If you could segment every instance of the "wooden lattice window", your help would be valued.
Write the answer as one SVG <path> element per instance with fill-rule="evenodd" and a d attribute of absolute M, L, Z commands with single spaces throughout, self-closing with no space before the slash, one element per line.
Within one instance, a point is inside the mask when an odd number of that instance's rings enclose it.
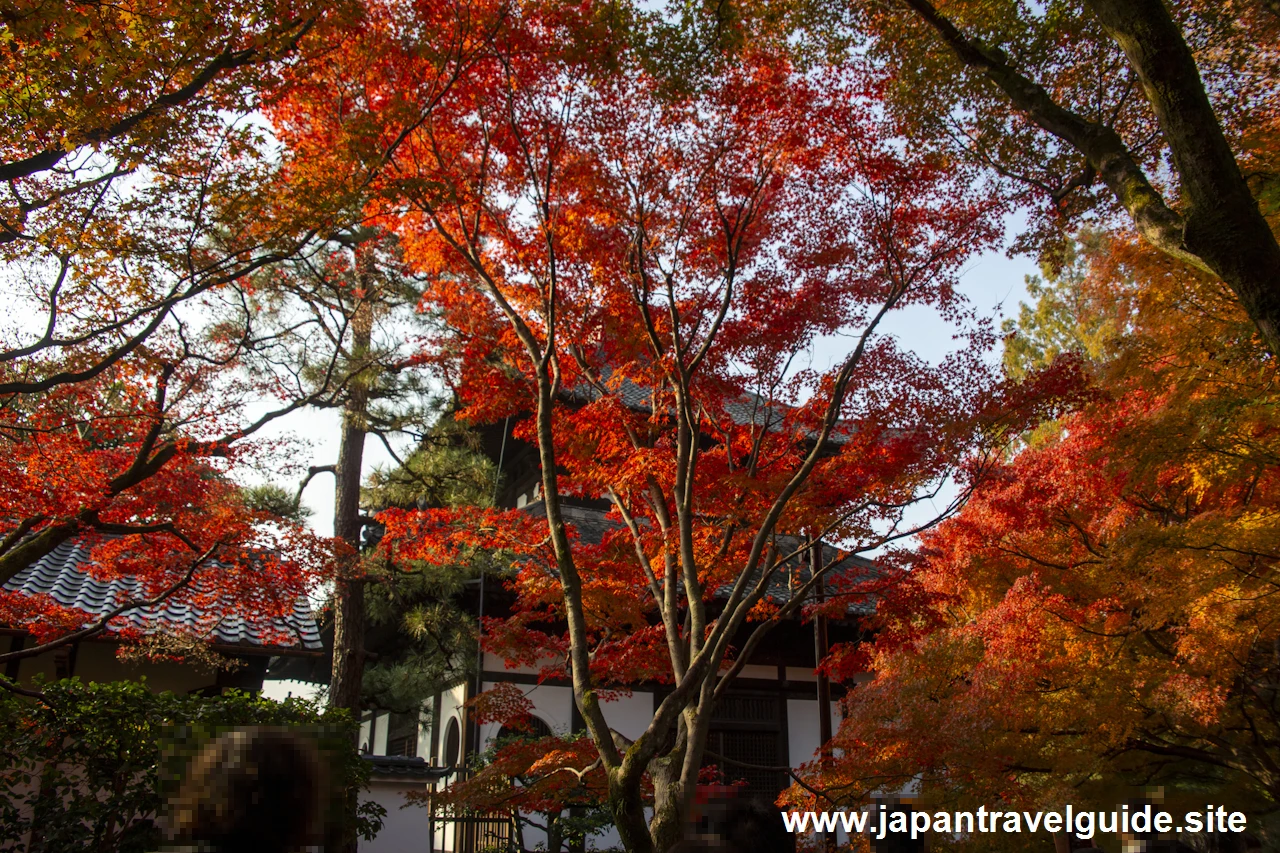
<path fill-rule="evenodd" d="M 417 755 L 418 743 L 418 719 L 416 714 L 403 714 L 393 713 L 389 715 L 386 754 L 390 756 L 400 756 L 413 757 Z"/>
<path fill-rule="evenodd" d="M 762 693 L 731 693 L 723 698 L 713 715 L 707 749 L 725 760 L 708 757 L 707 764 L 716 764 L 727 782 L 745 781 L 750 794 L 772 798 L 788 784 L 785 774 L 756 768 L 782 766 L 785 762 L 782 744 L 782 709 L 779 697 Z M 736 762 L 756 767 L 745 767 Z"/>

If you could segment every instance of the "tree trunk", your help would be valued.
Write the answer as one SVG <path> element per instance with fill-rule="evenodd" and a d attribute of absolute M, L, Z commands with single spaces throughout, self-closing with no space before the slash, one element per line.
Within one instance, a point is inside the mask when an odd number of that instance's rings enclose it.
<path fill-rule="evenodd" d="M 350 369 L 359 373 L 350 380 L 342 417 L 340 449 L 335 471 L 334 536 L 345 546 L 338 555 L 334 597 L 334 639 L 329 701 L 331 707 L 348 709 L 356 720 L 360 720 L 362 676 L 365 654 L 365 587 L 359 550 L 361 529 L 360 489 L 369 395 L 369 378 L 361 371 L 371 343 L 372 323 L 372 304 L 363 298 L 353 314 Z M 331 852 L 355 853 L 358 844 L 354 824 L 359 792 L 349 791 L 342 839 L 331 845 Z"/>
<path fill-rule="evenodd" d="M 360 576 L 359 539 L 359 492 L 364 430 L 348 424 L 354 420 L 352 407 L 348 406 L 344 412 L 343 436 L 337 471 L 336 505 L 334 530 L 335 537 L 356 551 L 339 557 L 334 599 L 334 643 L 329 702 L 331 707 L 347 708 L 358 718 L 360 711 L 360 694 L 363 665 L 365 628 L 364 581 Z"/>
<path fill-rule="evenodd" d="M 654 789 L 654 815 L 650 825 L 655 853 L 664 853 L 680 841 L 684 833 L 687 816 L 682 808 L 683 796 L 683 787 L 681 783 L 681 773 L 684 762 L 684 750 L 678 749 L 650 763 L 650 773 Z"/>
<path fill-rule="evenodd" d="M 563 812 L 558 813 L 547 813 L 547 843 L 546 848 L 549 853 L 561 853 L 563 845 L 563 837 L 561 816 Z M 520 845 L 523 851 L 523 842 Z"/>
<path fill-rule="evenodd" d="M 348 708 L 358 719 L 364 654 L 365 623 L 364 582 L 359 553 L 362 526 L 360 491 L 369 399 L 369 378 L 363 368 L 371 344 L 372 326 L 372 302 L 362 297 L 351 318 L 352 338 L 348 368 L 356 374 L 350 379 L 342 415 L 340 448 L 335 473 L 334 537 L 348 547 L 338 558 L 334 613 L 335 629 L 329 703 L 331 707 Z M 367 262 L 357 248 L 361 280 L 367 280 Z"/>
<path fill-rule="evenodd" d="M 1226 136 L 1208 98 L 1191 50 L 1162 0 L 1089 0 L 1089 6 L 1136 70 L 1174 159 L 1186 208 L 1181 213 L 1170 208 L 1115 129 L 1074 112 L 1055 101 L 1046 89 L 1009 64 L 1007 55 L 964 33 L 928 0 L 902 0 L 939 34 L 960 62 L 983 72 L 1035 124 L 1077 149 L 1131 217 L 1141 236 L 1158 250 L 1220 278 L 1233 291 L 1270 351 L 1280 354 L 1280 248 L 1245 181 Z"/>
<path fill-rule="evenodd" d="M 1169 146 L 1187 204 L 1183 240 L 1186 250 L 1197 256 L 1234 291 L 1271 351 L 1280 354 L 1280 247 L 1248 187 L 1204 87 L 1195 59 L 1178 25 L 1162 0 L 1091 0 L 1088 4 L 1109 34 L 1121 47 L 1138 75 Z"/>
<path fill-rule="evenodd" d="M 609 771 L 608 782 L 608 803 L 610 812 L 624 849 L 629 853 L 662 853 L 655 845 L 650 834 L 650 829 L 645 819 L 643 803 L 635 786 L 623 778 L 619 768 L 615 768 Z"/>

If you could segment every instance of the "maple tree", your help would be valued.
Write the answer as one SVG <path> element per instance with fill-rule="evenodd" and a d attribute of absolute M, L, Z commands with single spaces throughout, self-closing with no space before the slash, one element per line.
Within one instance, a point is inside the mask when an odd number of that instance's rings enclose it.
<path fill-rule="evenodd" d="M 566 660 L 574 694 L 604 771 L 611 814 L 629 851 L 665 850 L 681 835 L 702 763 L 712 708 L 773 626 L 794 615 L 830 565 L 822 565 L 780 602 L 766 593 L 820 539 L 848 544 L 841 557 L 893 542 L 916 529 L 902 515 L 955 474 L 976 442 L 997 441 L 1021 398 L 1047 400 L 1072 382 L 1069 370 L 1018 391 L 998 384 L 980 353 L 994 339 L 990 327 L 974 321 L 952 284 L 961 259 L 993 240 L 1002 199 L 976 189 L 971 174 L 930 153 L 900 152 L 875 117 L 882 80 L 854 64 L 809 79 L 775 52 L 747 53 L 695 87 L 670 87 L 612 26 L 619 22 L 604 8 L 531 3 L 507 6 L 497 24 L 477 34 L 465 75 L 405 129 L 400 98 L 370 96 L 359 103 L 361 126 L 393 137 L 399 146 L 370 182 L 370 215 L 399 236 L 408 264 L 427 279 L 425 303 L 449 329 L 421 357 L 441 370 L 459 398 L 459 418 L 482 423 L 515 418 L 516 436 L 538 446 L 544 519 L 517 511 L 387 510 L 382 551 L 395 561 L 453 562 L 465 548 L 503 549 L 519 556 L 517 615 L 486 628 L 488 646 L 515 661 Z M 921 362 L 875 331 L 886 314 L 907 306 L 936 311 L 963 331 L 963 344 L 939 366 Z M 600 686 L 649 679 L 673 684 L 646 732 L 632 744 L 615 740 L 601 709 Z M 563 515 L 563 500 L 607 497 L 616 528 L 598 543 L 580 540 Z M 290 119 L 327 149 L 331 100 L 312 90 L 289 101 Z M 830 368 L 801 364 L 817 341 L 847 335 L 851 343 Z M 406 37 L 395 56 L 395 80 L 414 79 L 415 41 Z M 653 780 L 654 818 L 644 819 L 645 778 Z M 833 581 L 832 608 L 848 604 Z M 436 11 L 402 6 L 403 13 L 429 16 Z"/>
<path fill-rule="evenodd" d="M 93 378 L 133 352 L 168 321 L 177 306 L 295 251 L 314 211 L 280 204 L 271 216 L 255 191 L 268 184 L 272 164 L 259 128 L 247 118 L 296 52 L 299 42 L 322 21 L 322 4 L 249 1 L 211 6 L 177 0 L 142 0 L 122 3 L 10 3 L 0 14 L 0 58 L 5 72 L 0 86 L 5 130 L 0 169 L 8 189 L 0 205 L 0 260 L 25 278 L 24 304 L 31 313 L 18 336 L 0 340 L 0 394 L 29 393 Z M 334 19 L 349 7 L 326 5 Z"/>
<path fill-rule="evenodd" d="M 307 244 L 308 234 L 288 200 L 279 197 L 269 144 L 243 115 L 254 107 L 254 86 L 265 85 L 318 19 L 318 10 L 302 4 L 289 8 L 247 3 L 212 10 L 181 3 L 74 4 L 70 7 L 22 3 L 7 5 L 2 18 L 6 133 L 3 170 L 10 189 L 2 208 L 6 292 L 16 310 L 0 333 L 0 393 L 9 443 L 26 447 L 7 454 L 7 476 L 32 486 L 30 451 L 63 430 L 78 431 L 84 453 L 92 453 L 97 428 L 117 451 L 112 467 L 101 457 L 100 483 L 74 482 L 81 467 L 65 455 L 47 469 L 50 478 L 71 477 L 64 498 L 42 504 L 17 487 L 6 505 L 0 575 L 4 580 L 94 523 L 93 514 L 161 470 L 188 440 L 175 424 L 192 418 L 191 400 L 235 354 L 254 343 L 244 326 L 240 348 L 232 344 L 237 328 L 203 329 L 198 300 L 215 301 L 242 276 L 289 256 Z M 217 453 L 215 435 L 206 434 L 197 455 Z M 254 429 L 225 427 L 224 444 Z M 180 397 L 184 412 L 173 421 L 166 420 Z"/>
<path fill-rule="evenodd" d="M 123 580 L 109 611 L 91 620 L 79 608 L 63 606 L 46 596 L 6 591 L 0 595 L 0 619 L 33 635 L 37 645 L 5 653 L 0 660 L 18 660 L 110 630 L 123 639 L 140 640 L 146 634 L 119 617 L 169 600 L 198 608 L 207 618 L 180 629 L 198 640 L 233 606 L 263 622 L 265 634 L 278 642 L 297 642 L 282 628 L 274 632 L 264 623 L 293 613 L 297 602 L 325 572 L 319 541 L 299 525 L 253 507 L 228 475 L 233 466 L 272 449 L 247 442 L 228 444 L 237 434 L 217 429 L 227 412 L 209 412 L 195 388 L 208 380 L 187 364 L 166 364 L 158 360 L 150 365 L 128 362 L 128 372 L 109 371 L 110 382 L 64 386 L 35 400 L 8 401 L 0 427 L 5 459 L 0 467 L 0 505 L 5 506 L 3 556 L 23 555 L 25 545 L 75 542 L 87 551 L 82 570 L 101 580 Z"/>
<path fill-rule="evenodd" d="M 35 633 L 41 644 L 6 654 L 9 661 L 125 624 L 117 617 L 175 596 L 218 614 L 233 602 L 263 622 L 292 608 L 324 572 L 315 539 L 296 523 L 258 505 L 230 479 L 239 467 L 267 464 L 281 449 L 251 436 L 296 409 L 342 392 L 346 376 L 302 391 L 234 372 L 248 354 L 274 345 L 253 323 L 251 275 L 314 249 L 314 235 L 341 222 L 347 187 L 340 179 L 294 192 L 286 177 L 293 163 L 250 114 L 298 55 L 305 37 L 312 52 L 349 6 L 330 7 L 328 18 L 310 4 L 221 4 L 156 3 L 9 4 L 0 18 L 6 67 L 4 172 L 10 192 L 0 208 L 6 296 L 16 308 L 0 331 L 0 508 L 0 579 L 7 580 L 68 541 L 88 546 L 91 573 L 124 582 L 114 611 L 86 626 L 83 614 L 45 599 L 5 593 L 5 623 Z"/>
<path fill-rule="evenodd" d="M 252 90 L 245 87 L 244 71 L 260 79 L 271 74 L 270 62 L 290 52 L 319 18 L 320 7 L 306 3 L 236 2 L 213 7 L 176 0 L 118 3 L 76 2 L 56 8 L 40 2 L 10 2 L 3 12 L 6 115 L 7 129 L 1 177 L 6 181 L 42 176 L 51 182 L 75 177 L 75 171 L 50 174 L 61 165 L 79 158 L 85 147 L 115 145 L 126 168 L 139 161 L 139 153 L 177 143 L 192 114 L 211 105 L 228 108 L 244 105 Z M 51 201 L 87 187 L 73 182 L 50 192 L 15 192 L 14 196 Z M 21 239 L 21 219 L 7 222 L 7 240 Z"/>
<path fill-rule="evenodd" d="M 345 57 L 376 56 L 389 37 L 385 4 L 245 3 L 209 7 L 177 1 L 115 4 L 12 4 L 3 11 L 6 121 L 14 122 L 3 156 L 10 192 L 1 212 L 6 234 L 0 252 L 19 311 L 0 333 L 0 389 L 5 447 L 0 579 L 6 580 L 65 542 L 109 534 L 117 544 L 101 552 L 102 573 L 143 579 L 135 606 L 193 583 L 171 565 L 183 551 L 202 574 L 232 546 L 280 544 L 279 529 L 299 530 L 288 518 L 254 510 L 221 529 L 213 522 L 245 503 L 229 484 L 221 491 L 205 485 L 245 466 L 268 464 L 273 448 L 251 436 L 292 411 L 358 396 L 362 378 L 336 351 L 296 366 L 292 377 L 244 368 L 269 362 L 281 350 L 283 334 L 262 321 L 260 284 L 286 265 L 322 255 L 332 234 L 359 227 L 361 189 L 395 145 L 344 126 L 347 169 L 324 168 L 333 163 L 262 122 L 285 91 L 301 90 L 331 70 L 335 44 L 347 47 Z M 282 597 L 306 589 L 316 576 L 309 542 L 290 570 L 256 575 Z M 446 85 L 457 72 L 460 41 L 441 38 L 432 78 Z M 161 561 L 141 558 L 167 549 L 173 553 Z M 347 492 L 358 495 L 358 472 Z"/>
<path fill-rule="evenodd" d="M 16 660 L 108 630 L 139 640 L 139 632 L 123 629 L 129 612 L 171 599 L 192 604 L 215 620 L 231 605 L 264 622 L 289 613 L 325 571 L 316 540 L 299 523 L 257 506 L 231 478 L 236 468 L 279 460 L 281 448 L 251 438 L 262 427 L 312 401 L 339 392 L 341 381 L 298 397 L 232 375 L 231 370 L 247 351 L 264 344 L 248 324 L 210 324 L 198 313 L 176 312 L 130 351 L 75 376 L 80 356 L 93 360 L 101 351 L 92 341 L 70 355 L 55 358 L 39 346 L 6 364 L 5 372 L 22 383 L 36 382 L 41 388 L 9 393 L 0 406 L 0 507 L 0 575 L 6 582 L 68 542 L 87 548 L 86 570 L 101 580 L 122 580 L 109 613 L 88 623 L 82 611 L 58 606 L 46 597 L 5 592 L 3 622 L 36 636 L 38 645 L 5 653 L 4 660 Z M 201 301 L 206 310 L 214 299 L 241 306 L 240 293 L 209 293 Z M 208 621 L 189 627 L 195 638 L 215 626 Z M 4 330 L 21 341 L 23 328 Z"/>
<path fill-rule="evenodd" d="M 961 513 L 925 537 L 919 563 L 881 605 L 879 635 L 872 646 L 838 650 L 829 665 L 833 673 L 874 672 L 874 679 L 849 692 L 843 723 L 832 744 L 842 757 L 809 767 L 808 781 L 835 801 L 857 802 L 873 790 L 919 779 L 928 798 L 1044 807 L 1112 805 L 1134 785 L 1164 785 L 1167 804 L 1199 803 L 1207 790 L 1257 814 L 1273 812 L 1280 790 L 1274 743 L 1279 724 L 1275 650 L 1280 628 L 1273 592 L 1276 571 L 1277 471 L 1275 371 L 1230 291 L 1123 234 L 1097 239 L 1074 274 L 1052 283 L 1043 298 L 1077 306 L 1071 323 L 1042 312 L 1023 313 L 1024 367 L 1050 355 L 1035 345 L 1064 340 L 1064 327 L 1083 330 L 1072 350 L 1092 353 L 1095 400 L 1032 435 L 1028 444 L 981 485 Z"/>
<path fill-rule="evenodd" d="M 896 0 L 847 7 L 844 26 L 832 29 L 895 69 L 896 83 L 887 94 L 890 107 L 905 131 L 922 141 L 945 146 L 1023 187 L 1037 219 L 1026 240 L 1053 253 L 1082 221 L 1123 218 L 1151 245 L 1196 269 L 1213 273 L 1230 287 L 1273 353 L 1280 347 L 1280 246 L 1273 231 L 1276 221 L 1278 107 L 1274 84 L 1280 59 L 1280 17 L 1273 3 L 1113 2 L 1106 0 L 1029 6 L 983 0 Z"/>
<path fill-rule="evenodd" d="M 450 591 L 477 551 L 512 559 L 513 615 L 483 625 L 487 650 L 570 679 L 587 737 L 509 741 L 449 796 L 454 807 L 543 812 L 550 835 L 565 807 L 603 798 L 628 851 L 664 853 L 679 840 L 704 763 L 712 708 L 781 620 L 839 615 L 872 592 L 884 596 L 876 644 L 835 653 L 831 673 L 873 670 L 811 780 L 839 802 L 918 776 L 978 798 L 1047 803 L 1072 788 L 1100 798 L 1113 779 L 1230 784 L 1259 809 L 1275 804 L 1274 553 L 1273 355 L 1280 340 L 1275 77 L 1280 20 L 1271 1 L 1227 7 L 1098 1 L 1039 9 L 970 0 L 860 4 L 830 33 L 859 47 L 831 65 L 814 61 L 816 9 L 804 34 L 769 32 L 777 4 L 720 4 L 670 17 L 608 2 L 238 2 L 9 5 L 0 11 L 4 109 L 0 257 L 36 322 L 21 317 L 0 332 L 0 581 L 71 540 L 91 544 L 95 575 L 132 578 L 134 595 L 97 623 L 46 600 L 4 593 L 0 619 L 57 644 L 116 627 L 112 617 L 174 596 L 214 611 L 228 599 L 264 618 L 285 613 L 317 580 L 337 571 L 333 704 L 359 708 L 368 582 L 376 579 L 382 618 L 401 618 L 397 603 Z M 482 469 L 450 497 L 376 500 L 386 532 L 375 555 L 360 558 L 363 444 L 408 423 L 376 402 L 423 366 L 449 382 L 461 422 L 511 422 L 541 462 L 538 515 L 485 507 Z M 247 501 L 234 470 L 280 459 L 281 449 L 252 437 L 267 424 L 310 405 L 343 409 L 334 543 L 319 544 L 281 506 Z M 994 241 L 1016 193 L 1041 211 L 1023 245 L 1041 248 L 1051 272 L 1006 350 L 1005 380 L 982 358 L 997 336 L 954 291 L 959 264 Z M 937 314 L 958 333 L 956 351 L 934 365 L 900 349 L 882 325 L 900 310 Z M 601 696 L 645 681 L 670 686 L 645 732 L 632 743 L 608 729 Z M 908 539 L 956 509 L 1011 440 L 1015 448 L 961 516 L 929 535 L 916 562 L 891 549 L 875 578 L 844 571 L 846 558 Z M 376 342 L 379 319 L 417 299 L 441 325 L 415 341 Z M 597 541 L 574 530 L 567 504 L 606 500 L 611 528 Z M 1077 395 L 1082 362 L 1093 372 L 1097 400 L 1030 433 L 1023 430 Z M 377 485 L 433 474 L 421 453 Z M 1099 229 L 1078 251 L 1062 237 L 1084 220 Z M 1124 215 L 1153 251 L 1105 229 Z M 958 494 L 939 514 L 919 507 L 952 484 Z M 407 627 L 456 615 L 414 606 Z"/>

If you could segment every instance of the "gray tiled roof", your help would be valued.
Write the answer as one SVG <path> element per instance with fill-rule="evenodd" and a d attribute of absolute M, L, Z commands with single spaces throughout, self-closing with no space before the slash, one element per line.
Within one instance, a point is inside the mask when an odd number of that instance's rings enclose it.
<path fill-rule="evenodd" d="M 824 543 L 822 547 L 821 558 L 823 564 L 834 563 L 823 577 L 829 599 L 844 592 L 844 588 L 875 579 L 881 571 L 873 561 L 857 556 L 847 556 L 840 560 L 838 550 Z M 791 558 L 771 578 L 765 596 L 780 604 L 789 601 L 794 593 L 794 589 L 800 587 L 812 577 L 811 570 L 805 561 L 799 558 Z M 846 612 L 851 615 L 869 615 L 875 613 L 875 597 L 871 595 L 859 595 L 856 600 L 847 605 Z M 779 537 L 779 547 L 793 549 L 801 543 L 793 537 Z M 732 585 L 724 585 L 715 592 L 716 598 L 728 598 L 732 590 Z M 811 592 L 803 599 L 807 603 L 817 602 L 816 590 Z"/>
<path fill-rule="evenodd" d="M 168 629 L 196 630 L 206 635 L 210 642 L 227 645 L 318 650 L 323 648 L 317 624 L 307 601 L 302 599 L 295 603 L 294 612 L 283 619 L 265 620 L 248 618 L 235 612 L 237 605 L 230 602 L 219 608 L 200 609 L 171 599 L 158 607 L 131 610 L 117 618 L 121 624 L 146 632 Z M 4 591 L 49 595 L 61 605 L 86 611 L 87 621 L 101 616 L 121 603 L 139 595 L 141 587 L 136 577 L 120 577 L 104 580 L 95 579 L 85 568 L 89 560 L 89 548 L 80 542 L 70 540 L 19 572 L 3 584 Z M 293 644 L 282 644 L 274 638 L 282 632 L 297 639 Z"/>
<path fill-rule="evenodd" d="M 751 391 L 746 391 L 736 398 L 725 402 L 724 409 L 733 422 L 741 426 L 751 424 L 772 431 L 779 430 L 791 406 L 779 401 L 771 401 Z M 652 412 L 652 390 L 625 378 L 612 384 L 610 393 L 629 409 L 639 412 Z M 601 398 L 602 394 L 598 388 L 585 382 L 567 392 L 568 396 L 586 401 L 593 401 Z M 841 445 L 847 441 L 850 427 L 847 423 L 839 423 L 827 439 L 830 445 Z M 806 434 L 809 439 L 816 439 L 818 433 L 811 430 Z M 603 372 L 607 383 L 612 373 L 606 368 Z"/>
<path fill-rule="evenodd" d="M 852 555 L 838 560 L 839 551 L 829 545 L 823 544 L 821 558 L 824 564 L 835 561 L 824 577 L 829 589 L 874 579 L 878 571 L 875 562 Z M 608 519 L 604 509 L 563 504 L 562 509 L 564 520 L 576 529 L 582 541 L 588 544 L 600 544 L 606 532 L 621 527 L 621 523 Z M 765 596 L 779 604 L 790 601 L 794 590 L 808 581 L 811 576 L 810 568 L 800 559 L 793 557 L 772 576 Z M 875 612 L 874 596 L 860 596 L 858 601 L 847 606 L 849 615 L 868 615 Z M 523 507 L 525 511 L 537 517 L 545 517 L 545 502 L 539 501 Z M 794 550 L 800 542 L 793 537 L 783 536 L 779 538 L 779 548 Z M 716 589 L 714 596 L 719 599 L 727 599 L 732 591 L 732 585 L 728 584 Z M 816 591 L 806 596 L 806 602 L 816 601 Z"/>
<path fill-rule="evenodd" d="M 453 768 L 429 766 L 422 757 L 391 756 L 371 755 L 366 754 L 361 757 L 371 765 L 371 772 L 374 778 L 419 779 L 426 781 L 435 781 L 445 777 L 454 772 Z"/>
<path fill-rule="evenodd" d="M 562 503 L 561 512 L 564 521 L 575 528 L 582 542 L 593 545 L 599 544 L 608 531 L 621 527 L 621 523 L 609 520 L 603 510 Z M 539 500 L 524 507 L 525 511 L 536 517 L 545 517 L 546 513 L 545 501 Z"/>

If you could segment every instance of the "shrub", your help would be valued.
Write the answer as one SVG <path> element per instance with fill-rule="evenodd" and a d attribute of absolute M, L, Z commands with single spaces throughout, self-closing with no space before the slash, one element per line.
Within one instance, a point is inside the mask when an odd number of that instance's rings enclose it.
<path fill-rule="evenodd" d="M 209 739 L 229 729 L 249 725 L 290 726 L 313 734 L 330 763 L 333 785 L 329 837 L 340 837 L 353 830 L 368 840 L 379 830 L 384 809 L 368 802 L 359 808 L 354 827 L 344 827 L 347 796 L 365 787 L 370 770 L 355 750 L 356 724 L 346 711 L 323 709 L 311 702 L 295 699 L 278 702 L 235 691 L 215 697 L 150 692 L 142 682 L 85 683 L 72 679 L 39 686 L 45 701 L 35 701 L 0 691 L 0 851 L 19 853 L 147 853 L 165 842 L 156 820 L 179 783 L 188 761 Z"/>

